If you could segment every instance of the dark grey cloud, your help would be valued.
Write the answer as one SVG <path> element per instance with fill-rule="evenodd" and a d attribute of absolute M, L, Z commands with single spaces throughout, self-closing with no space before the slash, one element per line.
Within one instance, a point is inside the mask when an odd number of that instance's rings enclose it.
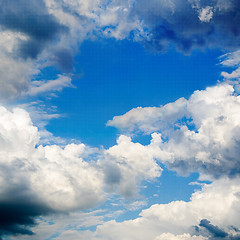
<path fill-rule="evenodd" d="M 231 230 L 231 233 L 229 233 L 225 231 L 219 227 L 212 224 L 211 223 L 210 221 L 206 219 L 202 219 L 200 222 L 199 226 L 195 226 L 195 231 L 197 235 L 201 235 L 208 238 L 210 240 L 240 240 L 240 236 L 239 231 L 236 227 L 232 226 L 229 227 L 229 230 Z M 234 232 L 234 236 L 233 234 Z"/>
<path fill-rule="evenodd" d="M 211 224 L 207 219 L 203 219 L 202 221 L 201 219 L 199 226 L 204 227 L 213 237 L 218 238 L 226 238 L 228 235 L 228 233 L 227 233 L 218 227 Z"/>
<path fill-rule="evenodd" d="M 42 0 L 33 0 L 29 1 L 25 0 L 20 0 L 16 2 L 15 0 L 11 0 L 7 1 L 0 1 L 0 25 L 2 28 L 2 30 L 9 30 L 15 32 L 19 32 L 24 34 L 28 36 L 28 39 L 20 41 L 17 51 L 20 56 L 24 58 L 36 58 L 37 56 L 43 49 L 49 41 L 53 40 L 60 34 L 66 31 L 67 29 L 65 26 L 61 25 L 53 15 L 49 14 L 45 5 Z"/>
<path fill-rule="evenodd" d="M 50 209 L 44 204 L 40 202 L 32 195 L 28 191 L 26 185 L 22 184 L 11 188 L 4 192 L 5 197 L 1 197 L 0 202 L 0 240 L 2 235 L 33 235 L 34 233 L 30 230 L 32 226 L 36 225 L 35 218 L 39 216 L 48 214 L 51 212 L 53 213 L 54 211 Z"/>
<path fill-rule="evenodd" d="M 26 199 L 24 201 L 20 202 L 0 202 L 0 240 L 2 235 L 17 235 L 21 234 L 26 235 L 31 235 L 35 234 L 30 230 L 30 227 L 34 226 L 36 224 L 35 220 L 36 216 L 45 215 L 50 212 L 47 208 L 39 204 L 30 201 Z"/>
<path fill-rule="evenodd" d="M 132 17 L 136 17 L 141 20 L 143 20 L 149 30 L 149 39 L 145 40 L 144 41 L 147 47 L 159 51 L 165 51 L 171 45 L 175 45 L 178 50 L 185 52 L 190 52 L 193 48 L 214 47 L 230 50 L 238 49 L 240 45 L 240 2 L 236 0 L 227 1 L 229 0 L 201 0 L 197 1 L 193 0 L 173 0 L 159 1 L 155 0 L 151 1 L 138 0 L 132 10 Z"/>
<path fill-rule="evenodd" d="M 0 173 L 1 177 L 5 179 L 8 184 L 6 187 L 4 183 L 2 183 L 1 190 L 2 192 L 0 198 L 0 240 L 2 235 L 33 235 L 34 233 L 29 229 L 36 224 L 35 218 L 42 215 L 46 215 L 55 212 L 44 203 L 39 201 L 39 200 L 29 189 L 29 185 L 28 181 L 24 176 L 20 181 L 16 182 L 14 175 L 9 168 L 1 164 L 0 167 Z M 16 172 L 23 167 L 23 163 L 16 161 L 13 168 Z"/>

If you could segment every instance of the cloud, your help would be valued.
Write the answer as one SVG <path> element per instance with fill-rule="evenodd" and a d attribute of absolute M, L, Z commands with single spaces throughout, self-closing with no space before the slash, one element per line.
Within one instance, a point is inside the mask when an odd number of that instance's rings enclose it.
<path fill-rule="evenodd" d="M 199 224 L 208 229 L 217 236 L 225 236 L 225 231 L 228 236 L 235 237 L 231 232 L 231 225 L 239 227 L 239 223 L 238 219 L 240 211 L 239 204 L 239 178 L 231 179 L 223 178 L 211 184 L 203 186 L 202 190 L 193 193 L 189 202 L 179 201 L 174 201 L 167 204 L 156 204 L 147 209 L 143 210 L 138 218 L 122 222 L 110 221 L 98 226 L 91 239 L 113 239 L 120 240 L 124 239 L 135 240 L 142 240 L 149 239 L 154 240 L 165 239 L 178 240 L 182 239 L 186 240 L 191 239 L 212 239 L 210 235 L 202 236 L 195 232 L 195 226 Z M 211 221 L 211 225 L 208 221 Z"/>
<path fill-rule="evenodd" d="M 107 126 L 112 126 L 120 129 L 126 132 L 130 132 L 128 131 L 134 132 L 141 131 L 147 133 L 152 133 L 156 131 L 161 129 L 165 129 L 169 126 L 172 126 L 176 121 L 176 119 L 182 119 L 186 114 L 187 109 L 186 108 L 187 104 L 187 100 L 185 98 L 181 98 L 173 103 L 169 103 L 161 107 L 147 107 L 143 108 L 141 107 L 135 108 L 131 110 L 125 114 L 121 116 L 116 116 L 111 120 L 107 121 Z"/>
<path fill-rule="evenodd" d="M 0 69 L 0 82 L 1 86 L 0 91 L 0 96 L 1 100 L 7 100 L 15 98 L 20 96 L 20 93 L 28 88 L 29 82 L 32 76 L 39 73 L 38 67 L 30 60 L 22 61 L 21 59 L 17 59 L 12 56 L 14 52 L 14 48 L 18 41 L 24 37 L 22 34 L 18 33 L 15 34 L 9 31 L 0 32 L 0 62 L 1 60 Z"/>
<path fill-rule="evenodd" d="M 101 216 L 106 216 L 106 214 L 88 213 L 75 213 L 71 214 L 66 218 L 70 221 L 65 221 L 66 217 L 62 216 L 55 220 L 51 220 L 49 216 L 45 221 L 39 222 L 39 226 L 35 231 L 39 234 L 25 239 L 36 239 L 40 236 L 48 237 L 51 232 L 57 232 L 58 236 L 55 239 L 64 239 L 67 235 L 71 236 L 73 240 L 81 239 L 85 236 L 91 240 L 104 240 L 113 239 L 120 240 L 124 239 L 135 240 L 143 240 L 147 239 L 154 240 L 197 240 L 218 239 L 235 240 L 239 239 L 239 232 L 240 196 L 239 177 L 233 179 L 225 178 L 220 179 L 210 184 L 206 184 L 199 190 L 192 194 L 190 201 L 173 201 L 167 204 L 157 204 L 153 205 L 149 208 L 142 210 L 137 218 L 120 222 L 112 220 L 106 222 Z M 97 227 L 96 230 L 92 231 L 87 230 L 81 227 L 96 223 Z M 54 224 L 49 225 L 49 222 L 54 222 Z"/>
<path fill-rule="evenodd" d="M 55 16 L 50 14 L 43 1 L 31 1 L 21 0 L 17 2 L 11 0 L 9 1 L 0 2 L 0 34 L 1 38 L 0 57 L 1 62 L 0 67 L 0 78 L 1 88 L 0 93 L 1 97 L 1 101 L 16 99 L 28 90 L 31 81 L 35 75 L 39 74 L 47 59 L 51 56 L 52 65 L 57 65 L 64 72 L 70 71 L 72 67 L 72 54 L 64 47 L 58 46 L 58 43 L 63 35 L 66 33 L 68 28 L 60 23 Z M 54 43 L 54 47 L 50 46 Z M 63 61 L 62 57 L 66 57 Z M 47 49 L 49 51 L 43 51 Z"/>
<path fill-rule="evenodd" d="M 206 237 L 208 237 L 208 239 L 216 240 L 219 239 L 232 240 L 236 240 L 240 238 L 239 231 L 237 228 L 230 226 L 228 227 L 228 231 L 230 232 L 227 232 L 217 226 L 216 226 L 212 224 L 206 219 L 202 219 L 200 222 L 199 226 L 197 226 L 195 227 L 197 234 L 198 235 L 202 235 Z"/>
<path fill-rule="evenodd" d="M 140 182 L 144 180 L 151 180 L 161 175 L 161 169 L 154 160 L 152 156 L 148 154 L 148 149 L 142 145 L 133 143 L 130 138 L 123 136 L 119 137 L 117 145 L 105 150 L 95 148 L 91 148 L 83 144 L 68 144 L 64 146 L 52 145 L 41 145 L 39 131 L 33 124 L 29 114 L 24 110 L 20 108 L 14 108 L 11 112 L 1 105 L 0 110 L 0 207 L 2 210 L 0 219 L 1 225 L 0 234 L 33 234 L 29 227 L 36 223 L 35 219 L 39 216 L 57 213 L 67 213 L 71 211 L 88 209 L 103 201 L 109 191 L 120 194 L 127 197 L 132 197 L 133 193 L 137 193 L 137 187 Z M 141 202 L 136 203 L 132 207 L 141 206 Z"/>
<path fill-rule="evenodd" d="M 3 233 L 13 231 L 13 233 L 20 233 L 25 225 L 34 224 L 33 218 L 39 215 L 57 212 L 66 212 L 77 209 L 85 209 L 95 205 L 95 204 L 103 199 L 103 181 L 102 173 L 97 171 L 93 164 L 89 163 L 83 160 L 92 152 L 83 144 L 70 144 L 62 148 L 56 145 L 38 146 L 39 136 L 37 128 L 33 126 L 30 118 L 27 112 L 21 109 L 17 108 L 11 112 L 1 106 L 0 111 L 0 175 L 1 190 L 0 191 L 0 208 L 5 210 L 4 214 L 1 214 L 1 223 L 6 222 L 2 226 L 1 230 Z"/>
<path fill-rule="evenodd" d="M 112 37 L 120 40 L 125 39 L 132 39 L 143 43 L 146 47 L 159 52 L 165 51 L 173 45 L 179 50 L 188 53 L 195 48 L 203 48 L 207 47 L 216 48 L 220 48 L 224 50 L 235 50 L 239 48 L 239 40 L 240 30 L 238 22 L 239 18 L 239 1 L 235 0 L 230 1 L 222 0 L 207 1 L 203 0 L 198 1 L 196 0 L 172 0 L 158 1 L 154 0 L 147 3 L 143 0 L 121 1 L 116 0 L 108 2 L 104 1 L 96 1 L 92 0 L 87 3 L 83 1 L 70 1 L 72 2 L 61 1 L 55 2 L 51 0 L 47 0 L 46 3 L 52 14 L 71 29 L 72 36 L 90 36 Z"/>
<path fill-rule="evenodd" d="M 192 236 L 189 234 L 178 235 L 174 235 L 170 233 L 164 233 L 154 239 L 155 240 L 167 240 L 165 239 L 172 240 L 207 240 L 207 238 L 200 236 Z"/>
<path fill-rule="evenodd" d="M 137 1 L 132 10 L 132 14 L 138 18 L 141 18 L 149 31 L 150 38 L 145 42 L 147 46 L 156 50 L 157 51 L 164 51 L 172 44 L 174 44 L 176 48 L 182 51 L 187 52 L 194 48 L 198 48 L 209 47 L 227 49 L 229 50 L 238 49 L 239 45 L 239 36 L 240 30 L 238 22 L 239 16 L 239 1 L 236 0 L 232 1 L 204 1 L 186 0 L 182 1 L 176 0 L 169 0 L 165 1 L 151 1 L 151 3 L 147 3 L 144 1 Z"/>
<path fill-rule="evenodd" d="M 213 237 L 218 238 L 225 238 L 229 235 L 227 233 L 218 227 L 213 225 L 206 219 L 202 219 L 200 222 L 199 226 L 202 227 L 206 228 L 211 235 L 213 235 Z"/>
<path fill-rule="evenodd" d="M 213 16 L 213 12 L 212 7 L 208 6 L 200 10 L 199 17 L 200 21 L 205 22 L 209 22 L 211 20 Z"/>
<path fill-rule="evenodd" d="M 144 146 L 138 143 L 133 143 L 129 137 L 122 135 L 117 139 L 117 145 L 114 146 L 105 151 L 105 157 L 103 161 L 100 161 L 100 164 L 104 167 L 105 177 L 105 181 L 109 184 L 110 189 L 115 187 L 123 196 L 128 197 L 132 197 L 136 195 L 137 191 L 136 187 L 141 181 L 146 180 L 150 180 L 155 178 L 160 177 L 162 170 L 159 165 L 154 161 L 154 156 L 148 148 L 152 146 Z"/>
<path fill-rule="evenodd" d="M 229 73 L 224 71 L 221 74 L 224 78 L 225 81 L 235 83 L 233 82 L 237 83 L 239 81 L 240 77 L 240 52 L 239 50 L 237 51 L 228 53 L 220 57 L 221 61 L 221 65 L 225 67 L 234 68 L 235 68 L 235 70 Z M 238 88 L 238 86 L 235 87 Z"/>
<path fill-rule="evenodd" d="M 72 79 L 70 77 L 62 75 L 58 75 L 58 78 L 54 80 L 50 80 L 46 81 L 42 80 L 36 81 L 32 81 L 30 86 L 27 91 L 28 92 L 23 93 L 23 95 L 34 96 L 45 93 L 52 92 L 61 91 L 63 88 L 68 87 L 73 87 L 73 85 L 71 83 Z"/>
<path fill-rule="evenodd" d="M 36 222 L 35 222 L 34 218 L 39 216 L 48 214 L 50 211 L 39 203 L 39 204 L 31 202 L 26 199 L 22 199 L 25 201 L 19 201 L 19 199 L 16 200 L 18 201 L 12 201 L 12 199 L 7 199 L 4 201 L 1 201 L 0 204 L 1 215 L 0 218 L 0 236 L 5 235 L 10 235 L 8 234 L 15 235 L 29 235 L 31 236 L 35 234 L 30 230 L 30 227 L 35 225 Z M 11 194 L 16 196 L 16 193 L 12 192 L 7 193 Z M 17 190 L 19 189 L 15 189 L 13 190 Z M 10 200 L 7 202 L 6 200 Z"/>
<path fill-rule="evenodd" d="M 1 76 L 0 81 L 2 83 L 1 94 L 2 99 L 10 99 L 18 97 L 28 90 L 31 81 L 44 67 L 53 66 L 58 68 L 61 73 L 69 73 L 74 70 L 74 56 L 79 50 L 79 44 L 87 39 L 112 38 L 120 40 L 129 39 L 143 43 L 148 48 L 155 51 L 165 51 L 174 45 L 178 50 L 188 53 L 195 48 L 220 48 L 224 50 L 235 50 L 239 48 L 239 38 L 240 34 L 239 21 L 239 1 L 235 0 L 230 1 L 222 0 L 207 1 L 203 0 L 172 0 L 158 1 L 154 0 L 149 3 L 142 1 L 129 0 L 120 1 L 116 0 L 107 2 L 94 0 L 88 1 L 58 1 L 50 0 L 29 2 L 25 0 L 18 1 L 17 8 L 14 0 L 1 3 L 0 31 L 1 39 L 0 58 L 2 63 L 0 67 Z M 231 76 L 239 75 L 239 71 Z"/>
<path fill-rule="evenodd" d="M 149 48 L 159 51 L 165 51 L 170 45 L 174 45 L 179 50 L 187 52 L 194 48 L 203 48 L 207 47 L 220 48 L 230 50 L 236 50 L 239 46 L 239 36 L 240 30 L 238 22 L 239 18 L 239 1 L 235 0 L 230 1 L 224 0 L 216 0 L 212 1 L 200 0 L 168 0 L 160 1 L 154 0 L 147 3 L 143 0 L 137 1 L 134 0 L 130 1 L 125 0 L 121 1 L 116 0 L 108 2 L 104 1 L 91 1 L 87 3 L 83 1 L 72 1 L 68 3 L 64 1 L 55 2 L 51 0 L 47 0 L 47 5 L 58 19 L 63 16 L 67 16 L 68 25 L 70 24 L 73 31 L 77 32 L 80 27 L 75 25 L 79 19 L 90 22 L 85 28 L 90 33 L 93 29 L 105 37 L 113 37 L 117 39 L 127 39 L 133 37 L 134 40 L 142 42 Z"/>
<path fill-rule="evenodd" d="M 1 2 L 0 7 L 0 24 L 3 30 L 9 30 L 17 33 L 19 32 L 27 36 L 27 39 L 19 41 L 19 46 L 18 51 L 20 56 L 24 58 L 36 58 L 37 56 L 42 50 L 47 42 L 54 39 L 56 36 L 66 29 L 66 28 L 58 22 L 54 16 L 49 14 L 47 9 L 43 1 L 30 1 L 22 0 L 18 1 L 17 6 L 15 1 L 11 0 L 6 2 Z"/>
<path fill-rule="evenodd" d="M 57 65 L 62 72 L 70 72 L 73 68 L 73 54 L 71 50 L 69 49 L 64 48 L 60 48 L 55 50 L 52 56 L 50 56 L 50 61 L 53 65 Z"/>
<path fill-rule="evenodd" d="M 234 88 L 231 84 L 223 83 L 219 83 L 218 85 L 206 88 L 206 90 L 196 91 L 190 96 L 189 100 L 182 98 L 174 102 L 161 107 L 135 108 L 123 115 L 114 117 L 108 124 L 130 132 L 134 132 L 139 131 L 148 134 L 152 133 L 152 153 L 159 161 L 168 166 L 169 169 L 175 170 L 184 175 L 190 172 L 198 172 L 204 177 L 208 179 L 217 178 L 223 175 L 233 176 L 240 173 L 239 164 L 239 144 L 240 114 L 240 99 Z"/>

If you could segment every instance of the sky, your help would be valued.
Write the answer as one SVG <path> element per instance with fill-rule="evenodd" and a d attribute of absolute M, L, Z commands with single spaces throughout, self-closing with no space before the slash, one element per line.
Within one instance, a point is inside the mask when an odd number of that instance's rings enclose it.
<path fill-rule="evenodd" d="M 240 240 L 240 234 L 240 24 L 240 2 L 235 0 L 72 0 L 9 0 L 0 2 L 0 210 L 0 240 L 66 240 L 113 240 Z"/>

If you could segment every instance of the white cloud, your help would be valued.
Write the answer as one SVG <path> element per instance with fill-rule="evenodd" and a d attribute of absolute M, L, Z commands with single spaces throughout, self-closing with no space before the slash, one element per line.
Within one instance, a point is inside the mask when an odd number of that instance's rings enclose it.
<path fill-rule="evenodd" d="M 4 199 L 13 198 L 17 199 L 21 197 L 34 199 L 53 211 L 69 211 L 77 209 L 85 209 L 93 206 L 105 198 L 104 187 L 111 188 L 111 186 L 116 186 L 120 193 L 128 197 L 138 190 L 136 186 L 143 180 L 150 180 L 160 176 L 161 169 L 154 160 L 153 155 L 148 153 L 148 148 L 140 144 L 131 142 L 131 139 L 125 136 L 119 137 L 118 144 L 107 150 L 93 149 L 83 144 L 69 144 L 62 147 L 55 145 L 50 145 L 42 146 L 39 142 L 40 136 L 37 128 L 33 126 L 30 116 L 26 111 L 20 108 L 14 108 L 11 112 L 1 106 L 0 111 L 0 182 L 2 187 L 0 191 L 0 201 L 5 201 Z M 15 191 L 15 194 L 10 196 L 8 191 Z"/>
<path fill-rule="evenodd" d="M 122 222 L 110 221 L 98 226 L 93 238 L 92 239 L 114 239 L 119 240 L 126 239 L 130 240 L 161 239 L 183 240 L 192 239 L 209 239 L 201 236 L 193 236 L 197 234 L 194 230 L 194 226 L 198 226 L 202 219 L 207 219 L 214 225 L 218 226 L 228 232 L 228 226 L 240 227 L 238 219 L 240 212 L 239 204 L 240 200 L 239 193 L 240 189 L 239 184 L 239 178 L 233 179 L 225 178 L 203 187 L 201 191 L 198 191 L 192 194 L 191 200 L 189 202 L 179 201 L 175 201 L 168 204 L 157 204 L 152 206 L 148 209 L 142 211 L 139 218 L 132 220 Z"/>
<path fill-rule="evenodd" d="M 154 239 L 155 240 L 207 240 L 207 238 L 200 236 L 192 236 L 189 234 L 178 235 L 174 235 L 170 233 L 164 233 Z"/>
<path fill-rule="evenodd" d="M 153 156 L 165 164 L 171 169 L 173 169 L 183 174 L 196 171 L 209 179 L 223 175 L 234 175 L 239 173 L 239 154 L 240 106 L 240 96 L 236 94 L 232 85 L 226 83 L 222 83 L 213 87 L 209 87 L 205 90 L 194 92 L 189 100 L 180 99 L 173 103 L 168 104 L 162 107 L 137 108 L 132 110 L 121 116 L 114 117 L 112 121 L 108 122 L 108 125 L 114 126 L 132 131 L 142 131 L 148 134 L 152 132 L 152 143 L 148 146 L 151 147 Z"/>
<path fill-rule="evenodd" d="M 64 148 L 54 145 L 50 145 L 45 147 L 41 146 L 36 147 L 39 140 L 39 136 L 37 128 L 33 126 L 30 118 L 27 112 L 21 109 L 14 109 L 12 113 L 1 106 L 0 113 L 0 139 L 1 145 L 0 149 L 1 175 L 0 181 L 2 186 L 0 196 L 1 202 L 6 198 L 14 198 L 18 199 L 21 190 L 25 189 L 26 198 L 31 196 L 41 202 L 49 208 L 53 210 L 61 211 L 85 208 L 92 206 L 103 198 L 102 191 L 102 174 L 89 163 L 83 160 L 83 157 L 88 155 L 88 152 L 92 152 L 83 144 L 72 144 L 68 145 Z M 10 196 L 7 192 L 16 188 L 16 195 Z"/>
<path fill-rule="evenodd" d="M 166 129 L 168 125 L 175 124 L 176 120 L 182 118 L 186 113 L 186 109 L 187 99 L 181 98 L 176 101 L 172 103 L 167 104 L 161 107 L 147 107 L 143 108 L 141 107 L 135 108 L 131 110 L 125 114 L 121 116 L 116 116 L 111 120 L 107 121 L 107 126 L 113 126 L 121 129 L 127 131 L 136 131 L 140 130 L 146 133 L 151 133 L 160 129 Z"/>
<path fill-rule="evenodd" d="M 71 83 L 72 79 L 70 77 L 62 75 L 58 75 L 58 78 L 54 80 L 50 80 L 46 81 L 42 80 L 36 81 L 31 81 L 30 85 L 27 91 L 22 94 L 24 95 L 31 96 L 35 96 L 37 95 L 46 93 L 51 92 L 61 91 L 63 88 L 68 87 L 73 87 L 73 85 Z"/>
<path fill-rule="evenodd" d="M 234 51 L 236 52 L 231 52 L 220 57 L 221 63 L 219 63 L 223 66 L 227 67 L 236 68 L 235 70 L 229 73 L 227 72 L 223 72 L 220 74 L 224 77 L 225 81 L 238 81 L 239 83 L 240 75 L 240 51 Z"/>
<path fill-rule="evenodd" d="M 199 15 L 199 19 L 203 22 L 208 22 L 212 19 L 213 15 L 213 8 L 209 6 L 206 7 L 200 10 Z"/>
<path fill-rule="evenodd" d="M 114 146 L 105 151 L 105 159 L 99 163 L 104 167 L 105 171 L 105 180 L 109 185 L 111 187 L 117 187 L 118 191 L 123 195 L 127 197 L 135 196 L 137 190 L 136 186 L 143 180 L 150 180 L 160 176 L 162 170 L 158 164 L 154 161 L 154 156 L 149 148 L 150 146 L 144 146 L 138 143 L 133 143 L 129 137 L 122 135 L 117 139 L 117 145 Z"/>

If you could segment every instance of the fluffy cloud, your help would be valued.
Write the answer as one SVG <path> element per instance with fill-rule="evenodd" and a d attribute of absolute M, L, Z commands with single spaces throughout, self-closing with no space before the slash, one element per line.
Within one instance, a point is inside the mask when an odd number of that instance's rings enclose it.
<path fill-rule="evenodd" d="M 160 176 L 161 169 L 156 163 L 145 147 L 139 144 L 132 143 L 128 137 L 121 136 L 118 141 L 118 145 L 106 150 L 94 149 L 90 148 L 83 144 L 69 144 L 64 147 L 56 145 L 49 145 L 43 146 L 38 143 L 40 139 L 38 129 L 34 127 L 28 113 L 24 110 L 20 108 L 16 108 L 10 111 L 1 106 L 0 109 L 0 182 L 1 186 L 0 193 L 0 207 L 1 211 L 0 224 L 1 222 L 0 234 L 34 234 L 26 226 L 35 224 L 34 218 L 41 215 L 46 215 L 52 213 L 64 213 L 79 209 L 87 209 L 104 200 L 106 194 L 103 190 L 107 189 L 113 191 L 112 186 L 116 187 L 117 191 L 127 197 L 132 196 L 136 191 L 136 186 L 143 180 L 152 179 Z"/>
<path fill-rule="evenodd" d="M 122 135 L 118 138 L 116 145 L 106 150 L 105 155 L 105 160 L 100 163 L 104 168 L 105 176 L 105 180 L 111 188 L 117 187 L 119 192 L 126 197 L 130 197 L 136 195 L 136 186 L 143 180 L 150 180 L 160 176 L 162 170 L 159 166 L 154 160 L 154 156 L 151 152 L 151 146 L 144 146 L 138 143 L 133 143 L 129 137 Z"/>
<path fill-rule="evenodd" d="M 92 206 L 102 199 L 102 190 L 103 180 L 102 173 L 97 171 L 91 164 L 82 159 L 88 155 L 88 148 L 83 144 L 72 144 L 68 145 L 64 148 L 54 145 L 46 146 L 37 146 L 39 140 L 39 136 L 37 128 L 33 126 L 30 118 L 27 112 L 21 109 L 14 109 L 12 113 L 1 106 L 0 129 L 0 140 L 1 144 L 0 153 L 0 182 L 1 184 L 0 195 L 1 221 L 1 233 L 7 232 L 24 233 L 24 228 L 19 227 L 34 223 L 33 217 L 51 212 L 64 212 L 76 209 L 84 209 Z M 25 231 L 26 234 L 31 232 Z"/>
<path fill-rule="evenodd" d="M 240 211 L 239 204 L 240 200 L 239 193 L 239 178 L 231 179 L 224 178 L 213 183 L 205 186 L 199 191 L 193 193 L 189 202 L 179 201 L 174 201 L 168 204 L 157 204 L 152 206 L 148 209 L 144 210 L 140 213 L 140 217 L 133 220 L 126 221 L 119 223 L 115 221 L 111 221 L 98 226 L 94 236 L 90 239 L 115 239 L 119 240 L 126 239 L 132 240 L 151 239 L 157 240 L 164 239 L 180 240 L 181 239 L 214 239 L 210 237 L 224 237 L 221 239 L 238 239 L 236 236 L 237 232 L 233 231 L 233 225 L 236 229 L 240 227 L 238 219 Z M 197 229 L 196 226 L 201 226 L 208 229 L 208 232 L 202 232 Z"/>
<path fill-rule="evenodd" d="M 112 121 L 108 122 L 108 125 L 115 126 L 130 131 L 136 130 L 148 133 L 152 133 L 152 154 L 171 169 L 173 169 L 183 174 L 197 171 L 204 175 L 208 175 L 208 179 L 215 177 L 220 177 L 223 175 L 232 175 L 239 174 L 239 144 L 240 114 L 240 97 L 235 91 L 232 85 L 226 83 L 222 83 L 213 87 L 209 87 L 205 90 L 194 92 L 189 100 L 184 99 L 180 99 L 173 103 L 168 104 L 162 107 L 144 108 L 139 108 L 133 109 L 122 116 L 115 117 Z"/>
<path fill-rule="evenodd" d="M 113 126 L 118 128 L 126 132 L 134 132 L 141 131 L 147 133 L 152 133 L 161 129 L 165 129 L 169 126 L 173 125 L 176 121 L 176 119 L 181 119 L 186 115 L 186 111 L 187 99 L 181 98 L 176 101 L 172 103 L 167 104 L 161 107 L 147 107 L 143 108 L 141 107 L 135 108 L 131 110 L 125 114 L 121 116 L 116 116 L 111 120 L 107 122 L 107 126 Z"/>
<path fill-rule="evenodd" d="M 178 235 L 174 235 L 170 233 L 166 233 L 162 234 L 154 239 L 155 240 L 167 240 L 165 239 L 172 240 L 195 240 L 193 239 L 198 240 L 207 240 L 207 238 L 200 236 L 192 236 L 189 234 Z"/>
<path fill-rule="evenodd" d="M 143 240 L 147 239 L 154 240 L 199 240 L 216 239 L 235 240 L 239 239 L 239 231 L 240 225 L 238 220 L 240 212 L 240 196 L 239 177 L 234 179 L 224 178 L 220 179 L 210 184 L 204 185 L 202 189 L 192 194 L 191 198 L 189 202 L 181 201 L 174 201 L 167 204 L 156 204 L 144 210 L 140 213 L 138 218 L 117 223 L 114 219 L 105 223 L 100 212 L 100 216 L 94 212 L 89 214 L 83 213 L 77 213 L 71 214 L 66 218 L 70 221 L 64 221 L 65 217 L 60 217 L 56 220 L 48 218 L 44 221 L 39 221 L 40 225 L 36 230 L 39 235 L 29 237 L 29 239 L 38 239 L 37 236 L 49 236 L 44 234 L 55 231 L 58 235 L 55 239 L 63 239 L 70 235 L 72 239 L 83 239 L 86 237 L 91 240 L 105 240 L 112 239 L 121 240 L 125 239 L 132 240 Z M 84 226 L 91 226 L 97 225 L 96 231 L 92 231 L 81 229 Z"/>

